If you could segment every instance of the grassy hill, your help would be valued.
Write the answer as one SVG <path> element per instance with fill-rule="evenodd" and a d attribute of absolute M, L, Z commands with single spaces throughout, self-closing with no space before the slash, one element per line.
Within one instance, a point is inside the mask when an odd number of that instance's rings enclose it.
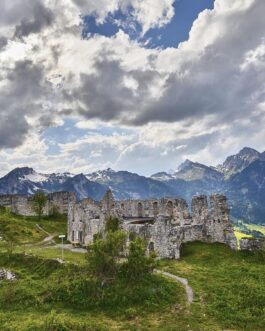
<path fill-rule="evenodd" d="M 180 261 L 160 260 L 159 269 L 187 278 L 194 291 L 195 299 L 191 306 L 187 305 L 184 288 L 180 284 L 159 275 L 150 275 L 141 283 L 126 284 L 121 281 L 116 281 L 112 285 L 104 286 L 91 277 L 85 261 L 85 254 L 67 251 L 65 255 L 66 264 L 59 264 L 54 258 L 60 257 L 60 249 L 56 247 L 46 247 L 40 242 L 47 234 L 38 231 L 35 218 L 25 218 L 3 213 L 0 217 L 0 233 L 7 239 L 17 241 L 18 246 L 14 249 L 13 254 L 8 254 L 8 250 L 0 249 L 0 267 L 4 267 L 14 272 L 17 276 L 17 281 L 13 282 L 0 281 L 0 329 L 4 331 L 110 331 L 114 330 L 133 331 L 219 331 L 223 330 L 236 331 L 265 331 L 265 262 L 263 254 L 233 251 L 221 244 L 190 243 L 183 246 Z M 44 219 L 41 224 L 49 233 L 60 233 L 66 231 L 66 219 Z M 26 242 L 26 251 L 22 248 Z M 18 232 L 14 236 L 13 231 Z"/>
<path fill-rule="evenodd" d="M 190 330 L 241 330 L 260 331 L 265 330 L 265 261 L 264 254 L 238 251 L 233 251 L 221 244 L 191 243 L 183 246 L 182 253 L 182 258 L 178 261 L 161 261 L 160 267 L 164 270 L 188 279 L 196 294 L 196 300 L 192 306 L 192 312 L 190 316 Z"/>
<path fill-rule="evenodd" d="M 37 217 L 30 217 L 18 216 L 11 213 L 6 208 L 0 207 L 0 237 L 7 242 L 12 242 L 17 245 L 30 244 L 41 242 L 47 235 L 46 231 L 51 234 L 55 235 L 67 232 L 67 221 L 65 215 L 60 215 L 49 217 L 44 217 L 39 221 Z"/>

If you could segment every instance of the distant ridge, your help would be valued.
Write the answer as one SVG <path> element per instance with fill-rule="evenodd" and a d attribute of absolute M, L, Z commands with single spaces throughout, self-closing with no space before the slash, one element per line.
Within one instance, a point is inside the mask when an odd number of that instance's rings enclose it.
<path fill-rule="evenodd" d="M 0 194 L 22 194 L 31 195 L 38 190 L 42 190 L 48 193 L 58 191 L 74 191 L 79 199 L 90 197 L 99 201 L 108 188 L 112 188 L 115 198 L 121 199 L 145 199 L 172 196 L 182 197 L 190 201 L 193 195 L 221 193 L 226 194 L 229 200 L 232 217 L 250 222 L 265 224 L 265 152 L 261 153 L 249 147 L 245 147 L 239 153 L 230 156 L 218 167 L 210 167 L 200 163 L 187 160 L 181 164 L 175 172 L 159 172 L 150 177 L 146 177 L 126 171 L 115 171 L 109 168 L 88 174 L 80 174 L 74 175 L 68 172 L 62 173 L 42 174 L 29 167 L 16 168 L 0 179 Z"/>

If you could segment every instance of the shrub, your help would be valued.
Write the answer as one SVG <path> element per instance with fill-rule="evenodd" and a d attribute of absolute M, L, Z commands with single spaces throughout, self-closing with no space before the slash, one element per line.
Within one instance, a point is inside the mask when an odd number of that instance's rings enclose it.
<path fill-rule="evenodd" d="M 113 232 L 115 232 L 119 230 L 120 226 L 120 221 L 118 218 L 114 217 L 111 217 L 111 216 L 106 219 L 105 230 L 106 233 Z"/>
<path fill-rule="evenodd" d="M 134 280 L 134 281 L 142 279 L 145 275 L 151 273 L 155 264 L 154 256 L 146 257 L 146 246 L 144 240 L 132 233 L 129 234 L 130 242 L 126 262 L 121 263 L 120 258 L 125 255 L 125 249 L 127 234 L 123 231 L 119 229 L 120 222 L 118 218 L 109 217 L 106 221 L 104 232 L 99 235 L 95 236 L 93 244 L 88 246 L 88 250 L 87 259 L 90 272 L 100 280 L 103 286 L 106 280 L 114 280 L 119 274 L 124 278 L 128 280 Z"/>
<path fill-rule="evenodd" d="M 150 257 L 146 256 L 146 246 L 144 241 L 141 237 L 137 237 L 129 243 L 129 250 L 127 262 L 125 262 L 122 268 L 122 272 L 125 277 L 133 281 L 136 281 L 140 280 L 148 274 L 154 270 L 155 264 L 155 260 L 151 255 Z"/>
<path fill-rule="evenodd" d="M 102 281 L 108 279 L 112 279 L 116 277 L 118 270 L 119 266 L 118 262 L 121 254 L 124 251 L 126 239 L 126 235 L 123 231 L 119 231 L 111 232 L 107 233 L 105 238 L 99 238 L 95 240 L 93 244 L 88 247 L 89 252 L 87 254 L 88 267 L 92 274 L 99 278 Z"/>

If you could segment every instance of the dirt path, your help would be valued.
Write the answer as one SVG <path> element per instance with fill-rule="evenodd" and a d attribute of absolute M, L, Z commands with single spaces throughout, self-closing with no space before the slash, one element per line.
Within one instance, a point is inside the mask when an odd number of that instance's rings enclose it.
<path fill-rule="evenodd" d="M 190 305 L 193 301 L 193 299 L 194 297 L 192 288 L 189 286 L 188 281 L 187 279 L 179 277 L 170 273 L 155 269 L 154 272 L 158 273 L 159 274 L 163 275 L 176 281 L 179 282 L 184 285 L 187 296 L 188 305 L 189 303 Z"/>
<path fill-rule="evenodd" d="M 48 236 L 43 239 L 39 244 L 46 244 L 50 243 L 55 244 L 55 241 L 52 239 L 56 236 L 49 233 L 38 224 L 36 224 L 36 227 L 41 231 L 48 235 Z"/>

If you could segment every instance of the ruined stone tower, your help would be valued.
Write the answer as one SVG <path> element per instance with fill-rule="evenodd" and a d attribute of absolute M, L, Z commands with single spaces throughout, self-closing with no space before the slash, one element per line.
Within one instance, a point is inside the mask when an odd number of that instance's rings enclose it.
<path fill-rule="evenodd" d="M 103 230 L 104 228 L 106 217 L 111 216 L 118 217 L 121 221 L 122 227 L 127 233 L 133 232 L 146 239 L 148 246 L 148 250 L 154 250 L 159 257 L 168 258 L 179 258 L 180 250 L 182 243 L 199 240 L 205 242 L 218 242 L 227 244 L 232 248 L 236 248 L 236 240 L 229 217 L 229 211 L 226 197 L 222 195 L 215 195 L 210 197 L 210 209 L 208 205 L 208 200 L 206 196 L 197 196 L 192 199 L 192 213 L 190 216 L 188 206 L 185 200 L 177 198 L 168 198 L 144 200 L 131 200 L 115 201 L 111 190 L 108 190 L 100 202 L 96 202 L 90 199 L 83 200 L 70 206 L 68 216 L 68 240 L 74 243 L 78 243 L 82 245 L 86 245 L 92 242 L 95 234 Z"/>

